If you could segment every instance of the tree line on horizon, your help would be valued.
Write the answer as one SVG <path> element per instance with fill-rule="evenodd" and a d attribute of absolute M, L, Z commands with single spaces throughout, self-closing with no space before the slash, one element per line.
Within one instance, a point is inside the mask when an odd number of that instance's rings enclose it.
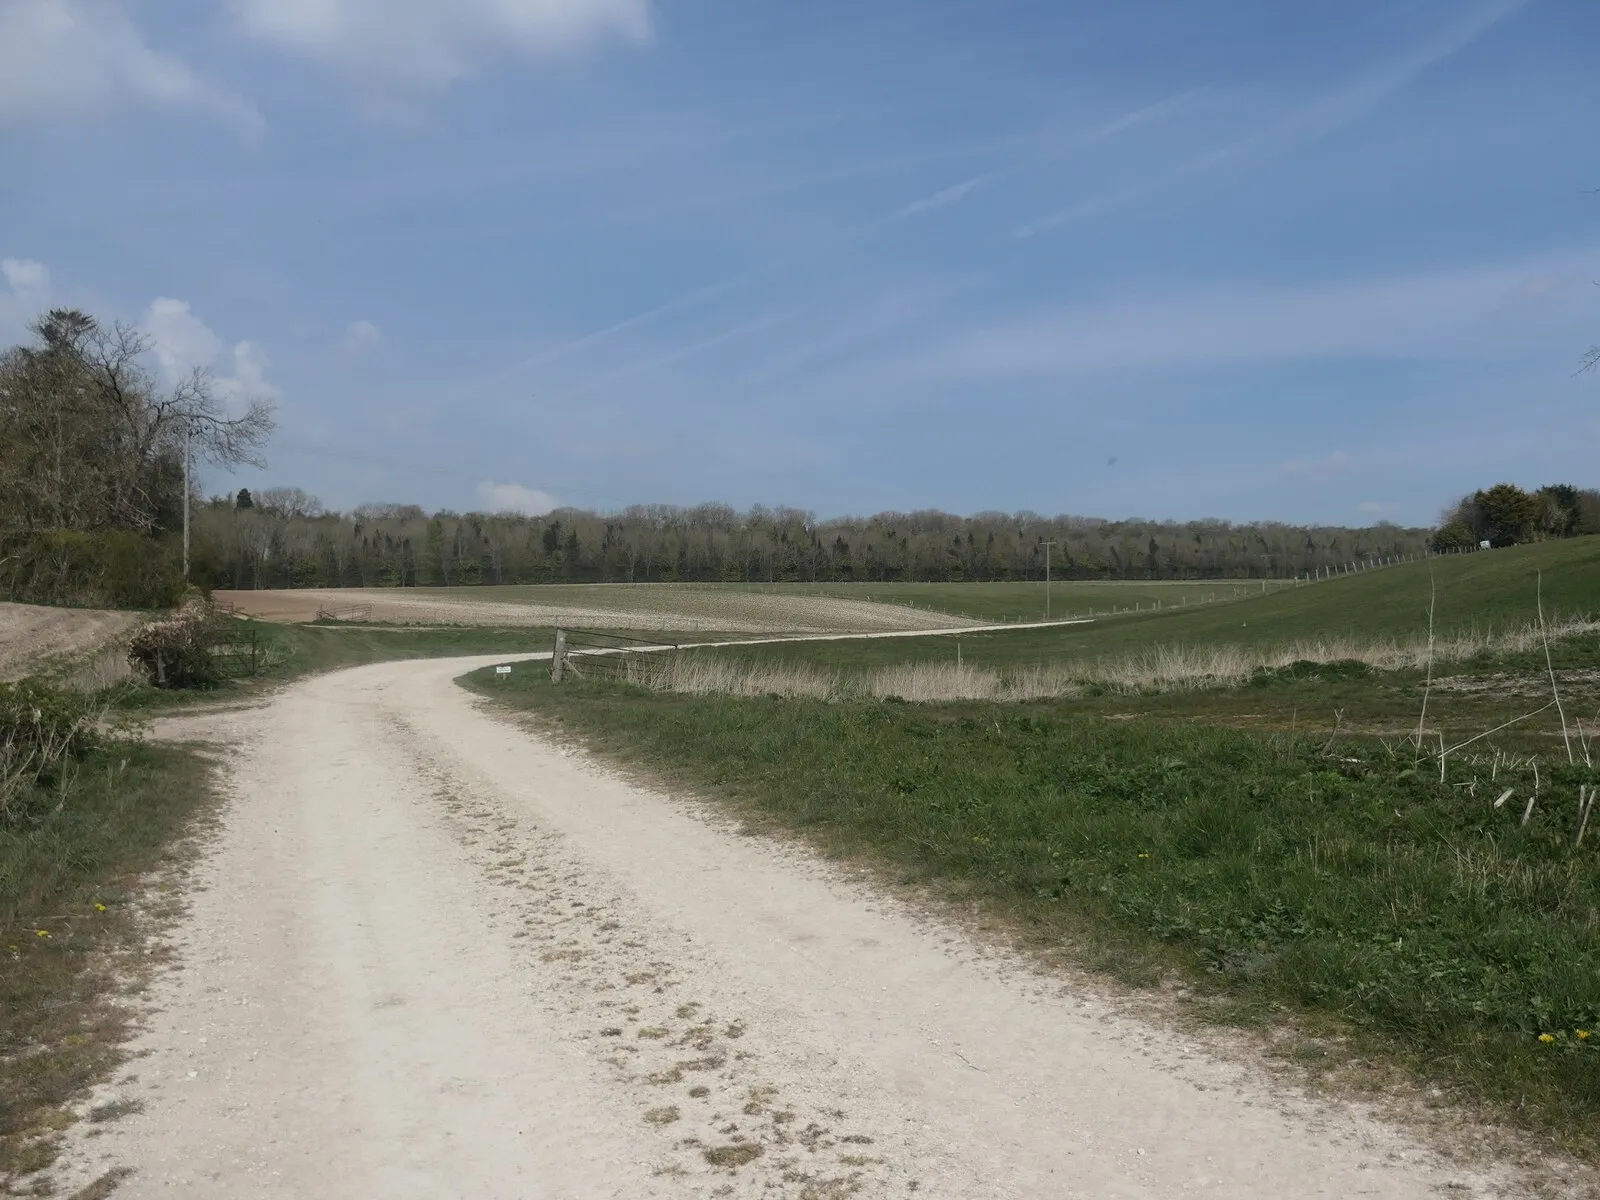
<path fill-rule="evenodd" d="M 1600 531 L 1600 492 L 1555 484 L 1529 492 L 1505 483 L 1468 495 L 1445 513 L 1438 528 L 1303 526 L 1274 522 L 1112 520 L 1025 512 L 961 516 L 930 510 L 828 519 L 794 508 L 640 505 L 609 514 L 568 507 L 538 516 L 435 511 L 404 504 L 367 504 L 345 513 L 331 512 L 303 489 L 277 488 L 201 501 L 191 486 L 193 582 L 218 588 L 428 586 L 562 582 L 784 582 L 993 581 L 1042 579 L 1049 542 L 1052 573 L 1062 579 L 1181 579 L 1294 577 L 1376 560 Z M 142 331 L 67 308 L 45 312 L 31 327 L 34 343 L 0 351 L 0 594 L 10 600 L 162 607 L 184 592 L 180 550 L 186 454 L 222 468 L 256 462 L 274 427 L 270 404 L 224 393 L 203 369 L 164 384 L 148 364 L 152 343 Z"/>
<path fill-rule="evenodd" d="M 196 512 L 196 573 L 207 585 L 224 589 L 626 582 L 939 582 L 1043 579 L 1046 541 L 1052 541 L 1050 571 L 1058 579 L 1282 578 L 1379 558 L 1423 554 L 1432 531 L 1385 524 L 1361 528 L 1220 521 L 1159 522 L 991 512 L 964 517 L 931 510 L 823 520 L 794 508 L 639 505 L 611 514 L 566 507 L 541 516 L 426 511 L 411 504 L 366 504 L 346 513 L 331 512 L 301 489 L 273 489 L 212 499 Z"/>

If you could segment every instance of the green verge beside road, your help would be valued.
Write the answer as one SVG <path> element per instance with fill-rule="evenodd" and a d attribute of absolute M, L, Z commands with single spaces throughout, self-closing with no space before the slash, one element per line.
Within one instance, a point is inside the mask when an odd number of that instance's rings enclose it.
<path fill-rule="evenodd" d="M 1376 681 L 1334 670 L 1319 679 L 1287 672 L 1244 688 L 1149 698 L 1120 696 L 1019 705 L 753 699 L 663 694 L 597 681 L 552 685 L 535 671 L 492 685 L 486 672 L 467 678 L 470 685 L 642 775 L 728 803 L 755 825 L 798 833 L 826 852 L 877 864 L 892 879 L 927 886 L 1001 917 L 1044 952 L 1060 952 L 1135 984 L 1182 979 L 1200 1016 L 1299 1030 L 1304 1057 L 1334 1066 L 1364 1055 L 1444 1087 L 1456 1099 L 1592 1158 L 1587 1139 L 1600 1108 L 1600 824 L 1575 846 L 1574 801 L 1594 772 L 1569 765 L 1547 729 L 1518 743 L 1489 740 L 1449 760 L 1447 775 L 1395 738 L 1332 736 L 1329 699 L 1354 703 Z M 1286 728 L 1303 705 L 1322 709 L 1315 732 Z M 1398 716 L 1420 692 L 1411 680 L 1386 700 Z M 1228 707 L 1248 706 L 1258 728 L 1229 728 Z M 1522 824 L 1537 760 L 1540 801 Z M 1492 719 L 1492 703 L 1469 716 Z M 1517 662 L 1495 667 L 1533 675 Z M 1494 807 L 1506 787 L 1516 799 Z"/>
<path fill-rule="evenodd" d="M 125 909 L 142 875 L 171 861 L 179 837 L 213 801 L 209 765 L 192 751 L 115 737 L 96 737 L 27 785 L 9 789 L 0 811 L 0 1184 L 35 1178 L 55 1158 L 58 1134 L 75 1119 L 68 1106 L 119 1060 L 127 1016 L 111 999 L 121 986 L 111 967 L 120 952 L 138 949 L 140 922 Z M 14 765 L 16 758 L 8 754 L 0 766 Z"/>

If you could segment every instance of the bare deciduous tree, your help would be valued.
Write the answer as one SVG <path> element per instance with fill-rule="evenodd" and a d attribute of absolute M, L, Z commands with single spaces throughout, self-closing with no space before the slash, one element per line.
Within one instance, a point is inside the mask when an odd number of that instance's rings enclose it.
<path fill-rule="evenodd" d="M 261 464 L 260 453 L 274 427 L 272 404 L 264 397 L 238 396 L 232 412 L 213 374 L 196 368 L 170 388 L 161 388 L 146 365 L 152 339 L 135 327 L 118 322 L 108 326 L 77 310 L 63 309 L 47 312 L 31 326 L 39 344 L 0 353 L 0 532 L 119 528 L 146 532 L 168 525 L 182 499 L 185 440 L 200 459 L 221 466 Z"/>

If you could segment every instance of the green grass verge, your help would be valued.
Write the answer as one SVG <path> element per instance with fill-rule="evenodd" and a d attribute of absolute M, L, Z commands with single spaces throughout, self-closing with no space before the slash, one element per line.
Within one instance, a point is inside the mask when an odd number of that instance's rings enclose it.
<path fill-rule="evenodd" d="M 1202 1001 L 1198 1009 L 1229 1021 L 1287 1023 L 1311 1034 L 1379 1056 L 1582 1154 L 1600 1107 L 1600 826 L 1578 850 L 1571 826 L 1580 773 L 1547 755 L 1540 776 L 1545 798 L 1526 827 L 1519 824 L 1532 773 L 1485 758 L 1454 760 L 1448 780 L 1374 740 L 1223 728 L 1174 707 L 1158 719 L 1111 720 L 1078 704 L 937 706 L 664 696 L 608 684 L 553 685 L 529 672 L 500 685 L 479 674 L 467 682 L 504 703 L 535 711 L 616 762 L 730 802 L 755 819 L 802 834 L 829 852 L 874 860 L 899 877 L 975 900 L 1047 947 L 1069 946 L 1079 959 L 1138 983 L 1179 975 Z M 1496 810 L 1491 802 L 1506 784 L 1519 788 L 1519 800 Z"/>
<path fill-rule="evenodd" d="M 10 1184 L 44 1169 L 55 1158 L 57 1136 L 73 1119 L 66 1106 L 119 1061 L 126 1017 L 109 999 L 122 982 L 112 976 L 106 954 L 136 941 L 134 922 L 123 909 L 141 875 L 165 861 L 175 840 L 210 803 L 209 768 L 197 755 L 184 749 L 113 740 L 90 754 L 58 789 L 52 804 L 32 804 L 30 819 L 0 824 L 0 1112 L 0 1180 Z"/>

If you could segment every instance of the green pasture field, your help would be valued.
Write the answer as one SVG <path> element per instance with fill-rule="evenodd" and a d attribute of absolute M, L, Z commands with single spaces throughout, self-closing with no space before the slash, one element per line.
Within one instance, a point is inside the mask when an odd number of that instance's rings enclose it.
<path fill-rule="evenodd" d="M 1250 595 L 1232 602 L 1122 615 L 1080 626 L 961 635 L 962 660 L 976 666 L 1005 667 L 1061 660 L 1129 655 L 1156 645 L 1194 646 L 1216 644 L 1262 647 L 1337 639 L 1426 640 L 1432 583 L 1436 631 L 1441 637 L 1474 629 L 1487 630 L 1536 621 L 1541 585 L 1546 619 L 1600 613 L 1600 537 L 1558 541 L 1400 565 Z M 765 646 L 719 653 L 844 668 L 868 668 L 900 663 L 955 658 L 955 640 L 916 638 Z M 999 589 L 1032 585 L 934 585 L 958 595 L 961 588 Z M 1099 585 L 1071 584 L 1063 586 L 1085 589 Z"/>
<path fill-rule="evenodd" d="M 795 596 L 821 596 L 909 606 L 989 623 L 1045 620 L 1046 584 L 1041 581 L 1022 582 L 805 584 L 699 585 Z M 1206 581 L 1053 581 L 1049 586 L 1049 617 L 1055 619 L 1170 610 L 1253 597 L 1295 586 L 1291 581 L 1222 579 Z"/>

